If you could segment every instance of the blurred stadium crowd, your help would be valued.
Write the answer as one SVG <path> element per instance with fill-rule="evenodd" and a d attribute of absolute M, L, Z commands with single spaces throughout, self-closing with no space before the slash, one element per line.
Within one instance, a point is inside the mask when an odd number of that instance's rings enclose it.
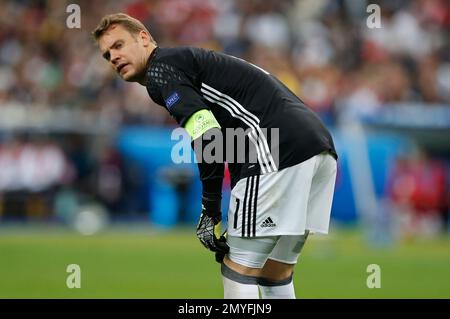
<path fill-rule="evenodd" d="M 337 125 L 340 121 L 375 113 L 380 109 L 397 102 L 420 102 L 430 108 L 437 104 L 450 106 L 450 2 L 443 0 L 391 0 L 375 1 L 353 0 L 143 0 L 117 1 L 93 0 L 86 1 L 19 0 L 2 2 L 0 13 L 0 118 L 8 115 L 8 121 L 2 120 L 0 151 L 8 149 L 16 140 L 14 131 L 4 128 L 21 117 L 14 117 L 12 110 L 23 109 L 29 118 L 48 109 L 92 110 L 97 121 L 111 123 L 117 127 L 131 124 L 168 125 L 175 124 L 165 110 L 151 102 L 144 87 L 122 82 L 103 60 L 90 36 L 90 32 L 104 14 L 121 11 L 129 14 L 144 22 L 160 46 L 190 45 L 213 49 L 244 58 L 276 75 L 331 126 Z M 81 29 L 69 29 L 66 25 L 66 6 L 74 1 L 81 7 Z M 369 29 L 366 24 L 369 14 L 366 10 L 369 3 L 380 4 L 382 29 Z M 112 149 L 105 157 L 105 152 L 93 151 L 94 162 L 102 163 L 101 158 L 117 158 L 117 153 Z M 116 170 L 105 175 L 105 179 L 124 178 L 119 164 L 115 164 Z M 59 143 L 70 160 L 88 153 L 82 146 L 72 158 L 64 145 Z M 79 168 L 75 163 L 72 167 L 75 181 Z M 125 188 L 122 182 L 117 182 L 119 191 Z M 106 160 L 107 163 L 119 163 L 121 160 Z M 106 184 L 96 181 L 95 186 Z"/>
<path fill-rule="evenodd" d="M 69 29 L 66 25 L 66 6 L 71 2 L 46 0 L 27 1 L 18 0 L 3 2 L 0 14 L 0 103 L 19 102 L 31 107 L 56 107 L 61 106 L 94 109 L 107 116 L 127 122 L 142 121 L 149 123 L 164 123 L 171 118 L 157 108 L 148 111 L 148 98 L 144 88 L 120 82 L 109 70 L 92 41 L 89 32 L 105 13 L 123 11 L 144 21 L 161 46 L 190 45 L 210 48 L 245 58 L 275 74 L 315 110 L 331 120 L 349 108 L 357 112 L 368 112 L 389 102 L 420 101 L 435 103 L 450 103 L 450 49 L 448 29 L 450 24 L 450 3 L 444 0 L 405 0 L 379 1 L 382 15 L 382 29 L 371 29 L 366 26 L 368 1 L 300 0 L 272 0 L 262 1 L 206 0 L 77 1 L 81 9 L 81 29 Z"/>

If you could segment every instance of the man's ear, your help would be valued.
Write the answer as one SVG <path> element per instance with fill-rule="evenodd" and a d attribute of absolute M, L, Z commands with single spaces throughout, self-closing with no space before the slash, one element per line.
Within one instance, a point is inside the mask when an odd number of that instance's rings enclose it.
<path fill-rule="evenodd" d="M 145 48 L 146 47 L 150 44 L 150 37 L 148 33 L 146 31 L 142 30 L 141 30 L 138 35 L 139 38 L 142 42 Z"/>

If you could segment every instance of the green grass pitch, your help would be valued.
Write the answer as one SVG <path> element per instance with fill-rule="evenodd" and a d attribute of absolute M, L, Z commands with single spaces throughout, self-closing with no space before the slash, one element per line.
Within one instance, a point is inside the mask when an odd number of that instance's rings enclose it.
<path fill-rule="evenodd" d="M 201 246 L 195 236 L 195 225 L 191 228 L 166 231 L 157 231 L 151 228 L 131 228 L 111 229 L 92 236 L 81 236 L 74 232 L 60 228 L 47 228 L 0 227 L 0 298 L 219 298 L 223 297 L 219 265 L 214 260 L 214 256 Z M 294 274 L 297 298 L 450 298 L 450 238 L 446 236 L 433 239 L 399 244 L 384 248 L 371 248 L 362 239 L 361 232 L 356 230 L 332 230 L 330 236 L 312 235 L 306 244 Z M 369 275 L 366 271 L 368 264 L 378 264 L 381 268 L 381 288 L 369 289 L 365 282 Z M 68 264 L 78 264 L 81 269 L 81 288 L 69 289 L 66 285 Z"/>

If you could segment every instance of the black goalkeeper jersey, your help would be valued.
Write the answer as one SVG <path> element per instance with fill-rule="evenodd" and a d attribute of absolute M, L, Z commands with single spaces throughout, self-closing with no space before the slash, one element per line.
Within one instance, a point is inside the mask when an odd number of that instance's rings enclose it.
<path fill-rule="evenodd" d="M 244 162 L 236 163 L 237 159 L 228 163 L 233 187 L 239 179 L 249 176 L 274 172 L 300 163 L 326 150 L 337 157 L 332 138 L 329 132 L 318 117 L 293 93 L 275 77 L 259 67 L 238 58 L 204 49 L 187 47 L 177 48 L 156 48 L 149 59 L 146 80 L 147 91 L 154 102 L 166 108 L 182 127 L 192 114 L 202 109 L 209 109 L 220 124 L 226 145 L 226 128 L 241 128 L 246 130 L 248 146 L 246 152 L 254 150 L 257 163 L 250 161 L 248 155 Z"/>

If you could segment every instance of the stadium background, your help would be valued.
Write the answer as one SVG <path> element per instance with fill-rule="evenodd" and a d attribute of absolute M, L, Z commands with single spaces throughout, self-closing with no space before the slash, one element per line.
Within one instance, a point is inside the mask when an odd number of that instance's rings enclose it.
<path fill-rule="evenodd" d="M 276 75 L 317 113 L 332 130 L 340 157 L 330 236 L 312 236 L 306 245 L 295 275 L 298 298 L 450 298 L 449 182 L 450 126 L 450 4 L 446 0 L 378 1 L 328 0 L 240 1 L 236 0 L 32 1 L 1 1 L 0 20 L 0 298 L 218 298 L 222 296 L 218 264 L 196 239 L 194 230 L 200 208 L 199 197 L 200 188 L 195 165 L 174 165 L 170 158 L 171 146 L 170 133 L 176 126 L 168 114 L 149 99 L 145 89 L 136 84 L 125 83 L 112 73 L 90 37 L 90 32 L 104 14 L 123 11 L 143 21 L 161 46 L 189 45 L 213 49 L 244 58 Z M 66 266 L 77 263 L 81 269 L 81 289 L 68 289 Z M 73 2 L 81 8 L 81 28 L 68 29 L 66 8 Z M 369 29 L 366 23 L 371 12 L 365 11 L 370 3 L 380 4 L 382 28 Z M 381 289 L 369 289 L 366 284 L 370 263 L 381 267 Z M 224 186 L 224 213 L 227 207 L 227 180 Z"/>

